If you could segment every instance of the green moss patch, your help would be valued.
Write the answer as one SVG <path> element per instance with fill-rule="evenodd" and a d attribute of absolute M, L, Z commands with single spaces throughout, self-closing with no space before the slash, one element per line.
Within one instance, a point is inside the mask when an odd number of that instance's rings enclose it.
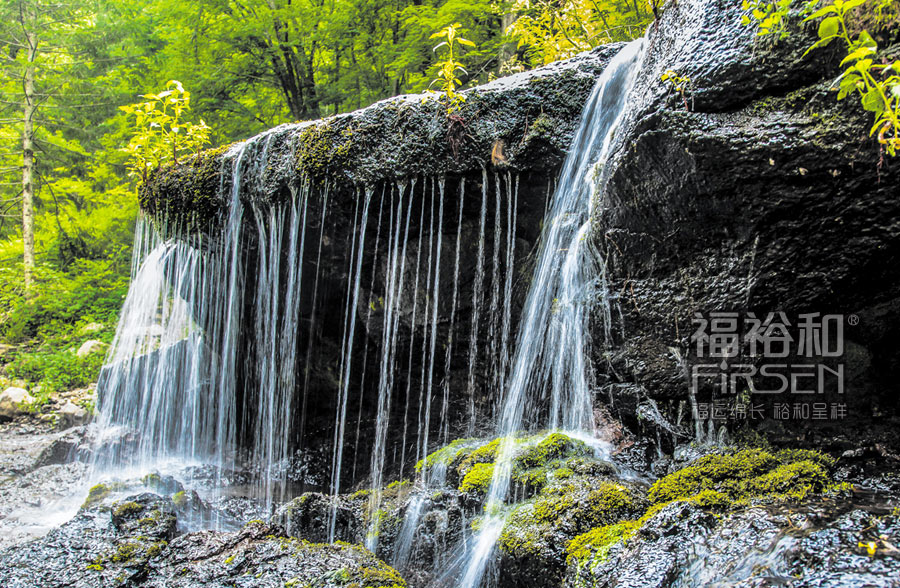
<path fill-rule="evenodd" d="M 113 505 L 113 516 L 123 518 L 133 516 L 140 513 L 144 510 L 143 506 L 136 502 L 130 501 L 120 502 Z"/>
<path fill-rule="evenodd" d="M 692 504 L 704 510 L 725 511 L 760 502 L 773 502 L 802 500 L 814 494 L 827 492 L 837 488 L 829 476 L 828 468 L 834 465 L 834 459 L 820 452 L 800 449 L 783 450 L 775 453 L 758 449 L 747 449 L 740 451 L 726 451 L 702 457 L 685 467 L 658 480 L 646 493 L 651 505 L 637 520 L 625 520 L 599 525 L 573 538 L 566 546 L 567 565 L 579 567 L 605 560 L 613 546 L 628 539 L 637 533 L 644 524 L 668 506 L 676 502 Z M 604 497 L 609 507 L 607 512 L 613 513 L 625 503 L 613 493 L 607 493 Z"/>
<path fill-rule="evenodd" d="M 462 479 L 458 488 L 461 493 L 474 493 L 478 495 L 485 495 L 489 489 L 494 472 L 494 463 L 478 463 L 472 467 Z"/>
<path fill-rule="evenodd" d="M 517 559 L 525 557 L 542 557 L 549 561 L 560 560 L 567 543 L 572 538 L 593 528 L 631 519 L 643 510 L 644 503 L 642 497 L 634 489 L 624 485 L 581 478 L 574 482 L 548 485 L 536 498 L 517 507 L 508 518 L 499 540 L 500 552 Z"/>
<path fill-rule="evenodd" d="M 87 509 L 100 503 L 109 496 L 113 489 L 110 485 L 100 483 L 90 488 L 86 499 L 80 509 Z"/>
<path fill-rule="evenodd" d="M 595 528 L 572 539 L 567 545 L 567 565 L 583 565 L 590 561 L 601 561 L 605 560 L 611 548 L 618 543 L 627 540 L 637 529 L 640 524 L 636 521 L 623 521 L 625 522 Z"/>
<path fill-rule="evenodd" d="M 353 130 L 349 128 L 339 130 L 327 123 L 313 125 L 303 130 L 296 138 L 296 168 L 298 172 L 314 180 L 324 180 L 329 174 L 337 176 L 336 172 L 347 166 L 350 160 L 353 143 Z"/>
<path fill-rule="evenodd" d="M 586 456 L 591 454 L 590 448 L 582 441 L 574 439 L 561 433 L 552 433 L 533 446 L 526 447 L 516 459 L 516 465 L 524 469 L 543 466 L 554 460 L 565 457 Z"/>
<path fill-rule="evenodd" d="M 833 465 L 833 459 L 824 454 L 806 450 L 788 450 L 774 454 L 758 449 L 746 449 L 732 453 L 721 453 L 704 456 L 686 467 L 657 481 L 648 491 L 648 498 L 653 505 L 693 497 L 704 491 L 715 491 L 738 503 L 744 503 L 756 499 L 785 500 L 800 500 L 812 493 L 823 492 L 832 485 L 826 467 Z"/>
<path fill-rule="evenodd" d="M 223 158 L 233 143 L 204 151 L 189 159 L 174 165 L 165 166 L 155 171 L 139 189 L 139 201 L 141 208 L 151 214 L 177 213 L 194 222 L 206 222 L 218 214 L 221 207 L 219 196 L 222 180 L 220 176 Z"/>

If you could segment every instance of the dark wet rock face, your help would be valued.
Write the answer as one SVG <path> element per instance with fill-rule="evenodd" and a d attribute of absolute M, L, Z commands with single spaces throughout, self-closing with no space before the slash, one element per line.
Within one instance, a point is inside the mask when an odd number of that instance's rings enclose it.
<path fill-rule="evenodd" d="M 407 585 L 397 572 L 360 547 L 344 544 L 324 545 L 287 537 L 280 527 L 253 521 L 237 532 L 205 531 L 176 535 L 177 518 L 172 500 L 146 492 L 115 503 L 111 506 L 84 509 L 73 519 L 41 539 L 0 552 L 0 584 L 7 588 L 100 587 L 120 585 L 165 588 L 208 586 L 248 586 L 261 587 L 308 586 L 335 587 L 355 584 L 359 586 L 401 588 Z"/>
<path fill-rule="evenodd" d="M 660 435 L 665 448 L 695 433 L 684 417 L 678 427 L 645 419 L 651 399 L 666 423 L 676 423 L 678 402 L 687 398 L 688 380 L 684 359 L 690 356 L 694 312 L 749 311 L 764 319 L 770 312 L 784 312 L 794 323 L 799 313 L 858 315 L 859 324 L 844 322 L 845 395 L 837 395 L 833 386 L 814 400 L 847 403 L 848 418 L 835 428 L 897 414 L 897 396 L 887 393 L 897 376 L 898 287 L 900 283 L 900 201 L 896 197 L 898 174 L 896 162 L 880 155 L 877 142 L 867 137 L 872 120 L 853 97 L 839 103 L 828 87 L 840 72 L 838 44 L 801 57 L 815 39 L 815 28 L 791 22 L 791 36 L 775 44 L 740 24 L 740 1 L 689 0 L 668 5 L 655 33 L 651 28 L 648 51 L 633 103 L 618 137 L 618 152 L 606 169 L 606 191 L 596 198 L 593 235 L 606 260 L 611 289 L 621 312 L 620 333 L 609 356 L 598 357 L 596 365 L 610 375 L 608 393 L 614 413 L 634 429 Z M 661 77 L 668 69 L 691 79 L 687 110 L 680 96 Z M 778 424 L 776 433 L 791 437 L 803 422 Z M 799 399 L 789 393 L 764 400 L 771 421 L 771 401 L 793 402 Z M 702 390 L 701 401 L 711 401 L 712 385 Z M 746 354 L 731 363 L 747 363 Z M 780 363 L 798 361 L 794 354 Z"/>

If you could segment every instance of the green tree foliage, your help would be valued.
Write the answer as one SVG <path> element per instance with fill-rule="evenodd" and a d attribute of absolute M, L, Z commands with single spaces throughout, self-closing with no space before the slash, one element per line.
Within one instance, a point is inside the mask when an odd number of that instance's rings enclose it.
<path fill-rule="evenodd" d="M 511 36 L 518 41 L 520 48 L 525 48 L 528 61 L 532 65 L 540 65 L 573 56 L 578 53 L 609 42 L 631 40 L 641 36 L 653 17 L 653 13 L 643 0 L 516 0 L 512 9 L 519 17 L 510 29 Z"/>

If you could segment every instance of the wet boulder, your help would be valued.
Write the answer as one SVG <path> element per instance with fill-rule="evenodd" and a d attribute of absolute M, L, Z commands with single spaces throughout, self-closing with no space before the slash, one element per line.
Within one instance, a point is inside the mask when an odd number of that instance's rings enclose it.
<path fill-rule="evenodd" d="M 96 588 L 118 585 L 170 588 L 206 586 L 245 586 L 278 588 L 309 585 L 328 587 L 355 585 L 377 588 L 405 588 L 406 583 L 396 571 L 360 547 L 347 544 L 323 545 L 288 537 L 280 527 L 258 521 L 249 523 L 236 532 L 203 531 L 177 535 L 177 516 L 174 501 L 149 493 L 129 497 L 110 506 L 90 504 L 68 522 L 39 539 L 0 551 L 0 585 L 10 588 Z"/>
<path fill-rule="evenodd" d="M 8 387 L 0 395 L 0 421 L 6 421 L 27 413 L 26 407 L 36 400 L 24 389 L 16 387 Z"/>
<path fill-rule="evenodd" d="M 752 312 L 759 318 L 783 311 L 793 326 L 794 346 L 783 363 L 799 363 L 797 322 L 799 313 L 837 314 L 843 316 L 845 394 L 832 385 L 815 400 L 847 404 L 847 421 L 831 423 L 837 431 L 864 427 L 872 419 L 897 415 L 897 396 L 890 391 L 898 375 L 896 330 L 900 325 L 900 263 L 900 201 L 895 197 L 900 168 L 868 134 L 873 120 L 854 97 L 838 102 L 830 87 L 842 70 L 839 43 L 803 55 L 816 39 L 816 27 L 789 17 L 787 38 L 758 37 L 755 26 L 743 26 L 741 1 L 686 0 L 668 4 L 657 25 L 648 31 L 646 55 L 631 103 L 616 139 L 616 153 L 604 168 L 605 190 L 595 196 L 592 236 L 605 260 L 611 296 L 621 312 L 610 349 L 596 349 L 595 365 L 603 372 L 613 414 L 644 436 L 657 437 L 666 450 L 700 432 L 709 437 L 707 417 L 700 429 L 689 417 L 690 367 L 697 362 L 695 313 Z M 663 76 L 668 70 L 691 80 L 684 97 Z M 798 401 L 789 393 L 754 400 L 765 403 L 766 416 L 772 420 L 772 401 Z M 879 42 L 887 55 L 897 50 L 897 35 L 886 33 Z M 809 422 L 778 422 L 787 439 Z M 710 384 L 697 391 L 702 403 L 719 393 Z M 744 346 L 728 365 L 747 363 L 748 348 Z M 654 419 L 647 418 L 648 400 L 655 401 Z"/>
<path fill-rule="evenodd" d="M 12 588 L 43 588 L 69 586 L 99 587 L 137 580 L 145 576 L 149 562 L 160 557 L 175 531 L 175 518 L 171 501 L 152 494 L 142 494 L 114 504 L 111 509 L 89 507 L 81 510 L 73 519 L 42 537 L 25 544 L 13 546 L 0 553 L 0 584 Z"/>
<path fill-rule="evenodd" d="M 786 582 L 793 586 L 896 586 L 900 571 L 900 558 L 890 548 L 900 532 L 897 517 L 882 506 L 872 510 L 872 505 L 862 508 L 845 505 L 841 511 L 825 504 L 813 504 L 803 508 L 751 508 L 720 517 L 695 504 L 674 502 L 660 510 L 633 535 L 613 540 L 611 544 L 591 546 L 577 557 L 570 557 L 565 584 L 566 588 L 601 587 L 638 588 L 660 588 L 673 585 L 710 585 L 755 586 Z"/>
<path fill-rule="evenodd" d="M 179 536 L 170 545 L 170 556 L 155 563 L 147 580 L 141 585 L 150 588 L 192 588 L 198 586 L 238 586 L 272 588 L 282 588 L 286 586 L 311 586 L 334 587 L 355 585 L 376 588 L 406 588 L 406 582 L 395 570 L 359 546 L 347 544 L 316 544 L 303 540 L 286 537 L 281 528 L 260 522 L 252 522 L 236 533 L 205 531 Z"/>
<path fill-rule="evenodd" d="M 291 536 L 314 542 L 327 542 L 330 535 L 332 520 L 334 524 L 334 537 L 338 540 L 354 543 L 362 543 L 365 536 L 359 502 L 342 496 L 337 498 L 320 493 L 309 492 L 296 498 L 279 508 L 276 518 Z"/>
<path fill-rule="evenodd" d="M 84 425 L 90 421 L 91 415 L 86 409 L 71 402 L 66 402 L 58 411 L 57 429 L 64 430 Z"/>

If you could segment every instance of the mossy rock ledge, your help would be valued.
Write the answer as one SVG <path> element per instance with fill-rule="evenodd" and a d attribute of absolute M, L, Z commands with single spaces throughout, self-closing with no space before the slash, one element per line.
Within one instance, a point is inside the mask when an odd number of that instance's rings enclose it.
<path fill-rule="evenodd" d="M 242 178 L 241 198 L 250 201 L 279 200 L 292 187 L 307 181 L 341 194 L 353 196 L 355 186 L 417 176 L 454 175 L 480 177 L 482 168 L 536 173 L 551 180 L 565 157 L 583 108 L 597 77 L 622 44 L 610 44 L 546 67 L 505 77 L 464 92 L 465 103 L 450 115 L 441 94 L 405 95 L 383 100 L 364 109 L 319 120 L 279 126 L 246 142 L 212 149 L 186 161 L 157 170 L 140 190 L 141 208 L 152 214 L 204 224 L 223 210 L 229 201 L 236 164 L 243 146 L 254 151 L 242 160 L 237 176 Z"/>
<path fill-rule="evenodd" d="M 379 557 L 395 562 L 398 532 L 415 501 L 422 501 L 411 545 L 401 568 L 423 586 L 452 569 L 453 561 L 441 558 L 441 546 L 453 545 L 465 534 L 477 533 L 485 519 L 484 502 L 498 458 L 503 452 L 512 462 L 512 486 L 502 505 L 494 505 L 507 516 L 496 546 L 497 557 L 491 572 L 500 588 L 577 588 L 599 586 L 670 586 L 673 577 L 681 577 L 684 585 L 703 585 L 703 580 L 690 576 L 699 570 L 721 581 L 762 577 L 765 567 L 740 569 L 739 562 L 753 553 L 764 551 L 768 541 L 779 546 L 771 556 L 771 566 L 793 568 L 793 575 L 814 580 L 840 575 L 841 566 L 847 566 L 853 578 L 869 578 L 878 586 L 900 569 L 900 560 L 887 553 L 900 532 L 900 520 L 890 503 L 854 502 L 852 485 L 835 481 L 837 461 L 826 453 L 805 449 L 775 449 L 745 446 L 693 447 L 694 455 L 655 480 L 641 480 L 598 456 L 603 452 L 582 441 L 556 431 L 493 439 L 459 439 L 436 451 L 417 464 L 428 483 L 426 488 L 399 483 L 386 490 L 381 515 L 387 523 L 379 544 Z M 876 546 L 887 555 L 875 565 L 861 545 L 869 540 L 868 523 L 881 530 L 887 539 L 875 537 Z M 799 537 L 804 556 L 821 563 L 824 568 L 805 568 L 790 558 L 790 537 Z M 368 491 L 347 496 L 343 505 L 358 501 L 363 512 Z M 722 566 L 693 565 L 707 555 Z M 843 543 L 827 543 L 833 533 L 840 533 Z M 792 527 L 795 520 L 803 520 L 804 526 Z"/>

